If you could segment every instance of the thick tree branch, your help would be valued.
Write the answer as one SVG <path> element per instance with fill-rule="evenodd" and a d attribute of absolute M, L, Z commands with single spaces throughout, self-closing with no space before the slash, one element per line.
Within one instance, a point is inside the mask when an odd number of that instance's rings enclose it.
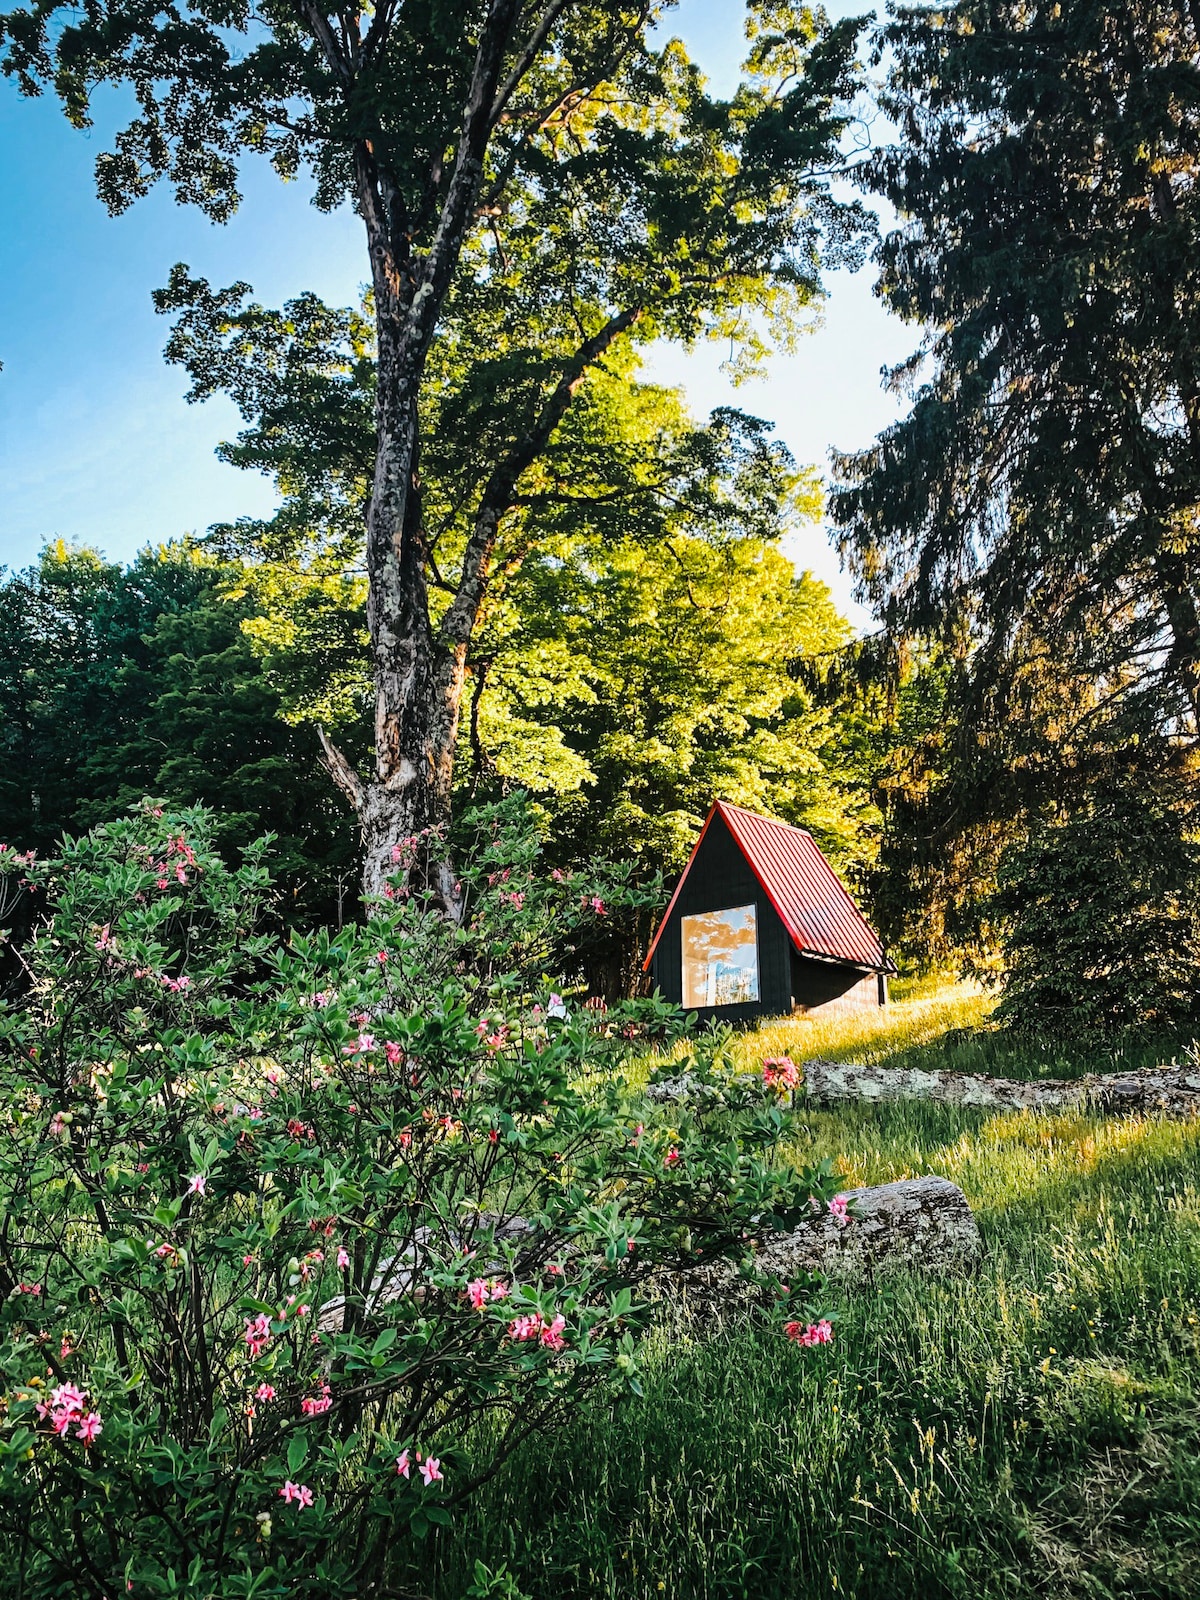
<path fill-rule="evenodd" d="M 490 126 L 494 127 L 501 117 L 509 101 L 533 65 L 545 44 L 556 21 L 574 0 L 551 0 L 522 48 L 510 73 L 494 99 L 490 119 Z"/>
<path fill-rule="evenodd" d="M 347 758 L 330 740 L 323 727 L 317 726 L 317 732 L 325 763 L 335 783 L 347 796 L 356 812 L 361 810 L 364 797 L 364 786 L 357 772 Z"/>
<path fill-rule="evenodd" d="M 463 125 L 447 195 L 410 313 L 409 348 L 419 349 L 428 344 L 461 249 L 462 241 L 474 207 L 492 124 L 492 109 L 505 50 L 520 10 L 520 0 L 493 0 L 481 33 L 464 114 Z"/>
<path fill-rule="evenodd" d="M 641 307 L 630 307 L 611 318 L 600 331 L 578 349 L 532 425 L 493 472 L 483 493 L 464 556 L 458 591 L 439 629 L 442 642 L 451 649 L 462 649 L 469 641 L 483 596 L 489 562 L 501 518 L 510 507 L 520 477 L 543 451 L 566 412 L 585 373 L 641 316 Z"/>

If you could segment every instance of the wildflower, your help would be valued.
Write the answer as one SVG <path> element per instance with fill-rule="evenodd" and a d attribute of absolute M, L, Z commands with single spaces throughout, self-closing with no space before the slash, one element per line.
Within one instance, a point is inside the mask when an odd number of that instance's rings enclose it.
<path fill-rule="evenodd" d="M 48 1131 L 51 1137 L 60 1137 L 66 1134 L 68 1125 L 65 1121 L 61 1112 L 56 1112 L 50 1122 Z"/>
<path fill-rule="evenodd" d="M 481 1278 L 469 1282 L 466 1293 L 474 1310 L 482 1310 L 488 1301 L 488 1286 L 485 1280 Z"/>
<path fill-rule="evenodd" d="M 596 915 L 601 916 L 606 915 L 606 909 L 603 900 L 598 896 L 593 896 L 590 900 L 590 904 L 591 908 Z"/>
<path fill-rule="evenodd" d="M 385 965 L 389 958 L 388 952 L 381 950 L 376 953 L 376 961 L 381 965 Z"/>
<path fill-rule="evenodd" d="M 845 1227 L 849 1219 L 848 1212 L 848 1203 L 844 1195 L 837 1195 L 829 1201 L 828 1209 L 839 1227 Z"/>
<path fill-rule="evenodd" d="M 60 1360 L 65 1360 L 75 1353 L 75 1348 L 71 1341 L 70 1335 L 65 1335 L 61 1341 L 60 1348 Z"/>
<path fill-rule="evenodd" d="M 251 1252 L 243 1256 L 243 1266 L 246 1267 L 250 1266 L 254 1261 L 254 1256 Z"/>
<path fill-rule="evenodd" d="M 561 1351 L 565 1346 L 565 1340 L 562 1335 L 566 1325 L 565 1317 L 560 1314 L 555 1316 L 552 1322 L 541 1329 L 540 1341 L 543 1346 L 555 1351 Z"/>
<path fill-rule="evenodd" d="M 154 1251 L 155 1256 L 160 1259 L 164 1259 L 175 1256 L 176 1252 L 175 1247 L 168 1242 L 164 1242 L 158 1245 Z"/>
<path fill-rule="evenodd" d="M 68 1383 L 56 1387 L 51 1394 L 51 1403 L 54 1408 L 64 1410 L 70 1415 L 82 1411 L 85 1398 L 85 1394 L 76 1385 Z"/>
<path fill-rule="evenodd" d="M 488 1141 L 493 1145 L 497 1143 L 499 1138 L 499 1129 L 493 1128 L 488 1131 Z"/>
<path fill-rule="evenodd" d="M 764 1086 L 781 1094 L 793 1091 L 798 1087 L 800 1079 L 799 1070 L 790 1057 L 783 1056 L 778 1058 L 765 1058 L 763 1065 L 763 1078 Z"/>
<path fill-rule="evenodd" d="M 396 1468 L 397 1474 L 407 1479 L 410 1477 L 410 1459 L 407 1447 L 396 1458 Z"/>
<path fill-rule="evenodd" d="M 313 1503 L 312 1491 L 308 1486 L 296 1483 L 290 1480 L 286 1480 L 279 1493 L 286 1503 L 297 1503 L 301 1508 L 310 1507 Z"/>
<path fill-rule="evenodd" d="M 276 1391 L 274 1387 L 267 1383 L 261 1383 L 255 1391 L 255 1397 L 262 1402 L 266 1402 L 273 1401 L 276 1397 Z"/>
<path fill-rule="evenodd" d="M 628 1254 L 634 1253 L 636 1246 L 636 1241 L 632 1238 L 627 1238 L 626 1245 L 626 1250 Z"/>
<path fill-rule="evenodd" d="M 429 1486 L 436 1481 L 442 1481 L 443 1475 L 440 1469 L 440 1458 L 428 1457 L 420 1466 L 425 1486 Z"/>
<path fill-rule="evenodd" d="M 97 951 L 103 952 L 108 950 L 114 942 L 111 936 L 110 928 L 110 924 L 106 924 L 101 928 L 99 936 L 95 942 L 94 947 Z"/>
<path fill-rule="evenodd" d="M 339 1270 L 346 1270 L 351 1265 L 351 1259 L 347 1250 L 343 1247 L 339 1247 L 336 1259 L 336 1265 Z"/>
<path fill-rule="evenodd" d="M 828 1320 L 822 1319 L 816 1323 L 804 1325 L 797 1321 L 788 1322 L 784 1327 L 785 1335 L 791 1340 L 806 1348 L 832 1342 L 833 1330 Z"/>
<path fill-rule="evenodd" d="M 490 1297 L 494 1301 L 505 1299 L 509 1293 L 509 1286 L 506 1281 L 502 1280 L 492 1283 Z"/>
<path fill-rule="evenodd" d="M 169 879 L 164 876 L 156 878 L 156 887 L 161 890 L 167 888 L 169 884 Z"/>
<path fill-rule="evenodd" d="M 206 1186 L 207 1176 L 204 1174 L 197 1174 L 192 1176 L 188 1179 L 187 1190 L 187 1194 L 194 1194 L 200 1196 L 204 1196 L 206 1192 Z"/>
<path fill-rule="evenodd" d="M 42 1295 L 42 1286 L 41 1282 L 19 1282 L 15 1292 L 36 1297 Z"/>
<path fill-rule="evenodd" d="M 82 1441 L 85 1448 L 89 1448 L 102 1431 L 102 1422 L 100 1414 L 95 1412 L 90 1412 L 80 1418 L 77 1430 L 76 1437 Z"/>
<path fill-rule="evenodd" d="M 247 1319 L 243 1337 L 252 1359 L 258 1359 L 271 1337 L 271 1320 L 265 1313 L 260 1313 L 253 1320 Z"/>
<path fill-rule="evenodd" d="M 302 1414 L 313 1416 L 322 1414 L 330 1409 L 332 1405 L 332 1400 L 330 1396 L 330 1387 L 328 1383 L 322 1383 L 319 1395 L 312 1397 L 306 1397 L 301 1404 Z"/>
<path fill-rule="evenodd" d="M 667 1151 L 664 1157 L 664 1166 L 668 1168 L 672 1168 L 677 1165 L 680 1159 L 680 1153 L 676 1147 L 671 1146 Z"/>
<path fill-rule="evenodd" d="M 547 1016 L 562 1019 L 567 1017 L 567 1009 L 562 996 L 551 992 L 547 1009 Z"/>
<path fill-rule="evenodd" d="M 302 1303 L 296 1306 L 293 1314 L 297 1318 L 302 1318 L 308 1315 L 311 1308 L 309 1304 Z"/>
<path fill-rule="evenodd" d="M 566 875 L 561 869 L 553 868 L 551 874 L 553 881 L 558 882 L 565 881 Z"/>
<path fill-rule="evenodd" d="M 190 980 L 186 974 L 175 979 L 164 975 L 162 979 L 163 986 L 170 992 L 178 993 L 186 991 L 190 986 Z"/>
<path fill-rule="evenodd" d="M 403 1051 L 400 1045 L 394 1041 L 387 1041 L 384 1046 L 386 1059 L 389 1065 L 394 1066 L 398 1065 L 401 1061 L 403 1057 Z"/>

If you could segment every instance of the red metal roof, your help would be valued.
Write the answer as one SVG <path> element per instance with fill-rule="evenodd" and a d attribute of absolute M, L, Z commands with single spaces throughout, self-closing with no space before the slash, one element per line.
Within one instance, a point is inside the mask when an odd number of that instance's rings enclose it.
<path fill-rule="evenodd" d="M 724 821 L 800 953 L 843 962 L 877 971 L 894 971 L 881 942 L 843 886 L 811 835 L 806 831 L 718 800 L 711 810 L 649 949 L 643 968 L 648 966 L 710 824 L 717 815 Z"/>

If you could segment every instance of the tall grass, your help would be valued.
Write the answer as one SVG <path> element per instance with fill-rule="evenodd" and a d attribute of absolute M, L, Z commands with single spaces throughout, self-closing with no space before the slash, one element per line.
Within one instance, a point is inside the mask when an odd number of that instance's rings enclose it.
<path fill-rule="evenodd" d="M 595 1409 L 577 1425 L 522 1452 L 483 1493 L 449 1542 L 430 1554 L 435 1600 L 460 1600 L 474 1559 L 507 1565 L 534 1599 L 803 1600 L 822 1596 L 877 1600 L 1006 1600 L 1016 1596 L 1191 1598 L 1200 1588 L 1200 1124 L 1073 1115 L 1041 1117 L 912 1104 L 801 1114 L 790 1147 L 797 1161 L 833 1154 L 850 1183 L 936 1170 L 962 1184 L 979 1216 L 988 1252 L 978 1277 L 941 1283 L 915 1277 L 851 1294 L 825 1293 L 838 1333 L 829 1351 L 803 1351 L 738 1319 L 700 1324 L 684 1306 L 655 1335 L 643 1398 Z M 962 1027 L 981 997 L 952 992 L 895 1012 L 873 1037 L 884 1051 L 960 1049 L 943 1030 Z M 793 1055 L 861 1051 L 873 1038 L 855 1018 L 850 1024 L 777 1024 L 746 1041 L 747 1050 L 771 1054 L 789 1036 Z"/>

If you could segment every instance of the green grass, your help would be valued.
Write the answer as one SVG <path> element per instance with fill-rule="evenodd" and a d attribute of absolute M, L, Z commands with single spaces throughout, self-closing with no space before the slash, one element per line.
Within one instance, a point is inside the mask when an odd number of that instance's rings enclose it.
<path fill-rule="evenodd" d="M 758 1600 L 1061 1597 L 1189 1597 L 1200 1594 L 1200 1124 L 1076 1115 L 1038 1117 L 909 1104 L 803 1114 L 790 1148 L 798 1162 L 832 1154 L 851 1183 L 936 1171 L 961 1183 L 979 1216 L 988 1254 L 978 1277 L 941 1285 L 917 1278 L 824 1301 L 837 1318 L 837 1341 L 827 1352 L 804 1352 L 738 1318 L 701 1328 L 683 1312 L 655 1334 L 644 1397 L 603 1409 L 516 1457 L 473 1506 L 442 1553 L 436 1600 L 459 1600 L 473 1559 L 508 1563 L 526 1594 L 544 1599 Z M 906 1001 L 879 1018 L 773 1024 L 742 1042 L 747 1061 L 768 1052 L 930 1062 L 1034 1060 L 993 1034 L 973 1040 L 959 1031 L 986 1023 L 987 998 L 958 987 Z"/>

